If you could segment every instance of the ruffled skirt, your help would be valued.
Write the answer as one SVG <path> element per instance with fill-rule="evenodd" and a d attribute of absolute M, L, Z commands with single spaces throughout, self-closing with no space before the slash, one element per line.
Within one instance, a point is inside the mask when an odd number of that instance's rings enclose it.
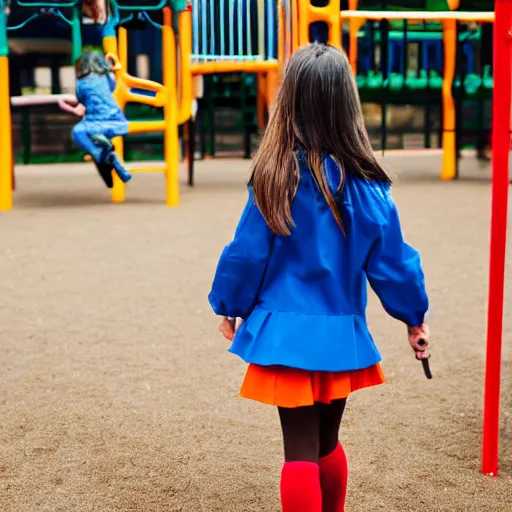
<path fill-rule="evenodd" d="M 314 405 L 315 401 L 328 404 L 335 400 L 347 398 L 351 393 L 359 389 L 383 384 L 385 380 L 380 363 L 364 369 L 340 372 L 327 372 L 309 371 L 281 366 L 261 366 L 250 363 L 240 393 L 242 397 L 268 404 L 286 408 L 291 408 Z"/>

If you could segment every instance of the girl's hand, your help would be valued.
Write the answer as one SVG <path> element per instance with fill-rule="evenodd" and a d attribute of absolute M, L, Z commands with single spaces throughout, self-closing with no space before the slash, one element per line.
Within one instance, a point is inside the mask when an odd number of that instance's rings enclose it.
<path fill-rule="evenodd" d="M 75 115 L 77 115 L 79 117 L 84 117 L 86 113 L 86 109 L 84 105 L 82 104 L 78 104 L 75 108 Z"/>
<path fill-rule="evenodd" d="M 222 322 L 220 326 L 219 325 L 219 330 L 224 337 L 229 341 L 233 341 L 233 340 L 238 329 L 241 324 L 241 322 L 239 319 L 233 318 L 224 317 Z"/>
<path fill-rule="evenodd" d="M 59 100 L 59 106 L 62 110 L 75 115 L 79 117 L 84 117 L 86 113 L 85 106 L 81 104 L 76 101 L 72 102 L 74 101 Z"/>
<path fill-rule="evenodd" d="M 414 327 L 408 327 L 408 333 L 409 343 L 415 352 L 417 360 L 428 359 L 430 356 L 430 335 L 428 327 L 426 323 L 423 323 L 422 325 Z"/>

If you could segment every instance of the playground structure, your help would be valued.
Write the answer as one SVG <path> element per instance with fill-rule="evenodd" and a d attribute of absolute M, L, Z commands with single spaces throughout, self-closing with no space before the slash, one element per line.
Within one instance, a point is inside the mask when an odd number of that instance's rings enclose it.
<path fill-rule="evenodd" d="M 103 28 L 103 48 L 114 63 L 118 84 L 114 95 L 123 109 L 129 103 L 139 103 L 163 109 L 163 119 L 152 121 L 130 121 L 129 134 L 164 132 L 165 167 L 139 167 L 130 170 L 134 172 L 163 172 L 166 177 L 166 205 L 175 207 L 179 202 L 178 160 L 179 156 L 178 126 L 188 122 L 192 113 L 194 77 L 216 73 L 252 72 L 258 75 L 258 88 L 261 100 L 262 120 L 264 108 L 271 103 L 278 84 L 280 66 L 277 57 L 276 19 L 272 0 L 258 0 L 258 29 L 255 43 L 250 29 L 252 21 L 250 17 L 252 0 L 211 3 L 195 1 L 189 4 L 182 0 L 157 0 L 139 3 L 128 0 L 110 0 L 111 12 Z M 39 9 L 17 26 L 8 26 L 7 1 L 0 0 L 0 64 L 4 80 L 0 92 L 0 111 L 3 125 L 0 134 L 0 211 L 12 208 L 13 168 L 10 105 L 8 86 L 8 52 L 7 31 L 15 31 L 42 16 L 56 16 L 70 25 L 72 33 L 72 62 L 80 55 L 82 48 L 80 30 L 80 1 L 17 1 L 18 7 L 30 7 Z M 145 21 L 162 31 L 162 58 L 163 84 L 135 78 L 127 74 L 127 30 L 124 26 L 135 20 Z M 115 176 L 111 199 L 115 202 L 124 202 L 125 186 Z M 50 98 L 16 99 L 18 106 L 33 101 L 37 104 L 53 102 Z M 227 7 L 229 12 L 217 35 L 215 27 Z M 113 141 L 119 155 L 123 155 L 123 141 L 118 138 Z M 163 12 L 162 21 L 153 19 Z"/>
<path fill-rule="evenodd" d="M 354 1 L 348 11 L 339 12 L 339 3 L 331 0 L 325 8 L 314 7 L 306 0 L 281 2 L 278 12 L 280 32 L 276 45 L 274 12 L 268 1 L 264 26 L 257 31 L 257 44 L 253 45 L 252 34 L 246 30 L 251 24 L 243 5 L 230 2 L 226 23 L 215 23 L 227 4 L 220 0 L 217 4 L 194 1 L 191 10 L 183 10 L 183 4 L 171 12 L 171 4 L 165 1 L 149 3 L 143 7 L 113 2 L 113 14 L 105 26 L 104 47 L 113 63 L 119 84 L 115 94 L 121 106 L 133 101 L 164 109 L 164 119 L 160 121 L 134 121 L 130 123 L 130 133 L 165 132 L 165 168 L 139 167 L 139 172 L 164 172 L 166 176 L 166 201 L 169 206 L 177 206 L 179 199 L 178 171 L 178 125 L 185 123 L 191 116 L 193 79 L 206 74 L 236 72 L 253 72 L 258 74 L 258 88 L 265 107 L 270 104 L 276 89 L 280 69 L 297 47 L 310 41 L 311 24 L 324 22 L 329 28 L 327 39 L 334 46 L 341 46 L 344 19 L 349 23 L 349 53 L 354 72 L 358 73 L 359 32 L 367 20 L 381 22 L 381 48 L 385 57 L 389 47 L 389 22 L 402 22 L 401 38 L 406 41 L 408 36 L 408 22 L 441 21 L 445 71 L 442 77 L 433 73 L 420 76 L 424 90 L 438 91 L 444 107 L 442 179 L 453 179 L 456 175 L 456 105 L 453 91 L 464 87 L 465 80 L 456 79 L 458 37 L 457 22 L 495 23 L 495 53 L 504 59 L 505 65 L 497 67 L 493 76 L 482 76 L 477 88 L 478 92 L 494 90 L 493 115 L 493 198 L 486 382 L 484 421 L 483 473 L 496 475 L 498 466 L 499 401 L 503 306 L 503 282 L 505 255 L 508 190 L 508 160 L 510 141 L 510 109 L 502 106 L 511 104 L 511 59 L 512 1 L 496 0 L 496 12 L 472 12 L 356 11 Z M 127 33 L 123 25 L 139 15 L 162 29 L 164 78 L 161 84 L 134 78 L 126 73 L 127 47 Z M 0 210 L 10 209 L 12 205 L 12 145 L 10 131 L 10 101 L 6 78 L 8 74 L 8 51 L 4 20 L 6 3 L 0 0 L 0 75 L 5 79 L 0 82 Z M 360 89 L 397 90 L 400 94 L 418 92 L 418 76 L 408 75 L 407 52 L 402 51 L 404 63 L 401 69 L 401 78 L 395 75 L 389 59 L 380 63 L 382 78 L 371 74 L 371 63 L 358 78 Z M 73 57 L 77 56 L 81 47 L 79 40 L 79 2 L 19 2 L 19 6 L 30 6 L 53 11 L 41 11 L 38 15 L 62 16 L 71 25 L 73 32 Z M 120 203 L 124 198 L 124 186 L 117 181 L 113 191 L 113 200 Z M 149 13 L 163 11 L 162 22 L 154 21 Z M 122 155 L 122 140 L 115 140 L 116 148 Z M 58 9 L 71 9 L 73 14 L 69 18 Z M 223 27 L 223 31 L 216 32 L 216 26 Z M 456 1 L 449 5 L 456 8 Z"/>
<path fill-rule="evenodd" d="M 135 24 L 145 23 L 162 32 L 163 94 L 167 99 L 164 115 L 130 121 L 130 134 L 164 133 L 164 167 L 138 167 L 135 172 L 165 172 L 167 185 L 166 204 L 175 205 L 179 203 L 177 160 L 179 149 L 176 132 L 180 124 L 192 129 L 191 116 L 194 91 L 201 90 L 202 76 L 236 73 L 256 74 L 257 120 L 260 129 L 264 129 L 266 112 L 276 90 L 280 72 L 289 57 L 297 47 L 317 37 L 309 27 L 325 24 L 329 27 L 327 41 L 336 46 L 345 45 L 355 73 L 362 101 L 381 104 L 381 148 L 387 148 L 387 105 L 425 105 L 424 147 L 432 147 L 431 110 L 442 103 L 442 125 L 438 134 L 444 157 L 440 178 L 453 179 L 458 176 L 458 153 L 461 143 L 463 101 L 472 99 L 477 105 L 477 130 L 481 131 L 484 124 L 484 102 L 491 98 L 493 78 L 489 65 L 477 72 L 474 68 L 479 33 L 461 33 L 458 27 L 463 23 L 494 23 L 494 12 L 449 12 L 459 5 L 456 1 L 444 2 L 445 12 L 354 10 L 365 5 L 376 7 L 383 2 L 367 1 L 348 1 L 349 11 L 339 12 L 339 2 L 331 1 L 324 7 L 314 7 L 309 0 L 220 0 L 216 2 L 155 0 L 138 5 L 133 0 L 111 0 L 112 13 L 103 29 L 103 45 L 106 52 L 119 56 L 118 66 L 126 70 L 128 66 L 128 29 Z M 22 10 L 31 5 L 33 13 L 16 26 L 8 26 L 9 34 L 43 16 L 56 17 L 71 25 L 72 61 L 81 53 L 80 2 L 76 0 L 46 2 L 25 0 L 16 2 Z M 122 91 L 128 90 L 125 84 L 115 92 L 123 107 L 130 103 L 159 107 L 150 96 L 133 95 L 127 97 Z M 0 191 L 0 208 L 8 209 L 12 203 L 8 177 L 2 177 Z M 418 44 L 420 59 L 417 70 L 410 69 L 409 47 Z M 124 185 L 116 179 L 112 194 L 113 202 L 123 202 L 125 193 Z M 30 105 L 36 98 L 24 97 L 14 102 L 17 106 Z M 161 15 L 164 8 L 173 10 L 170 26 Z M 116 140 L 115 145 L 120 155 L 124 153 L 122 140 Z M 441 9 L 444 0 L 433 0 L 428 4 Z M 384 2 L 394 10 L 405 2 Z M 13 145 L 7 138 L 2 143 L 7 148 Z M 154 90 L 155 82 L 144 86 Z M 188 152 L 189 159 L 194 150 L 192 145 Z M 119 74 L 121 82 L 128 76 Z"/>

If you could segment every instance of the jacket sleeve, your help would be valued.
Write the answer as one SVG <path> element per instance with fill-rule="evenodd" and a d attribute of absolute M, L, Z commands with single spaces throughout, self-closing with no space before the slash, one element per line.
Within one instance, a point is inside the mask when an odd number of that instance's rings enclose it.
<path fill-rule="evenodd" d="M 366 266 L 366 274 L 371 286 L 378 296 L 384 308 L 388 314 L 410 326 L 417 326 L 422 324 L 429 305 L 425 284 L 424 274 L 421 265 L 419 253 L 414 249 L 404 242 L 398 212 L 389 191 L 385 192 L 385 213 L 387 222 L 382 226 L 380 236 L 373 245 Z"/>
<path fill-rule="evenodd" d="M 223 250 L 217 268 L 209 298 L 210 304 L 217 315 L 232 317 L 247 318 L 255 305 L 267 266 L 271 251 L 274 235 L 268 227 L 260 211 L 255 203 L 252 191 L 249 188 L 249 198 L 238 225 L 236 229 L 233 241 Z"/>

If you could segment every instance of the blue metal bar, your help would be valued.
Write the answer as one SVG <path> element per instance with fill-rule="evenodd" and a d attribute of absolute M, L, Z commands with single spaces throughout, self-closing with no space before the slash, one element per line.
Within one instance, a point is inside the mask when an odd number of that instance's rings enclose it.
<path fill-rule="evenodd" d="M 193 0 L 192 5 L 193 29 L 193 53 L 198 55 L 199 51 L 199 36 L 200 32 L 199 27 L 199 0 Z"/>
<path fill-rule="evenodd" d="M 229 24 L 230 46 L 230 55 L 234 55 L 234 16 L 235 0 L 229 0 Z"/>
<path fill-rule="evenodd" d="M 220 54 L 223 55 L 225 54 L 225 22 L 224 24 L 225 16 L 225 0 L 220 0 Z"/>
<path fill-rule="evenodd" d="M 122 25 L 129 22 L 133 20 L 134 16 L 134 13 L 132 13 L 125 17 L 120 19 L 118 23 L 120 25 Z"/>
<path fill-rule="evenodd" d="M 268 37 L 267 54 L 267 58 L 274 58 L 275 56 L 274 46 L 275 42 L 274 32 L 275 30 L 275 13 L 274 4 L 273 0 L 267 0 L 267 31 Z"/>
<path fill-rule="evenodd" d="M 244 55 L 222 55 L 200 54 L 192 54 L 192 58 L 197 59 L 201 59 L 207 61 L 243 61 L 241 62 L 250 61 L 260 61 L 261 57 L 257 55 L 250 56 Z"/>
<path fill-rule="evenodd" d="M 21 23 L 15 26 L 7 26 L 7 31 L 15 31 L 23 28 L 27 25 L 32 21 L 40 17 L 42 15 L 39 13 L 35 13 Z"/>
<path fill-rule="evenodd" d="M 17 4 L 22 7 L 51 8 L 59 8 L 74 7 L 81 3 L 81 0 L 71 0 L 65 3 L 59 2 L 54 2 L 50 1 L 44 2 L 40 1 L 36 2 L 30 2 L 18 0 Z"/>
<path fill-rule="evenodd" d="M 64 21 L 70 25 L 73 25 L 74 21 L 72 19 L 68 19 L 60 10 L 60 9 L 55 8 L 51 8 L 46 11 L 42 10 L 41 15 L 45 15 L 47 14 L 55 16 L 60 19 Z"/>
<path fill-rule="evenodd" d="M 215 53 L 215 7 L 214 2 L 210 1 L 210 28 L 211 26 L 210 35 L 210 53 L 213 54 Z"/>
<path fill-rule="evenodd" d="M 126 6 L 120 5 L 117 0 L 111 0 L 111 4 L 117 4 L 118 9 L 121 11 L 156 11 L 161 10 L 169 5 L 169 0 L 162 0 L 156 5 L 152 6 L 148 5 L 134 6 Z"/>
<path fill-rule="evenodd" d="M 163 25 L 158 23 L 151 19 L 147 12 L 142 11 L 142 12 L 139 13 L 142 17 L 145 20 L 152 26 L 157 29 L 161 30 Z"/>
<path fill-rule="evenodd" d="M 247 41 L 247 52 L 248 56 L 253 54 L 252 47 L 252 40 L 251 17 L 251 0 L 246 0 L 246 19 L 247 29 L 246 33 Z"/>
<path fill-rule="evenodd" d="M 238 0 L 237 4 L 238 10 L 237 9 L 238 15 L 237 17 L 238 21 L 238 54 L 242 56 L 244 48 L 243 41 L 243 0 Z"/>
<path fill-rule="evenodd" d="M 206 2 L 205 0 L 201 0 L 201 6 L 202 8 L 204 2 L 204 8 L 201 9 L 202 17 L 202 21 L 201 34 L 202 36 L 201 53 L 203 53 L 207 52 L 207 15 Z"/>

